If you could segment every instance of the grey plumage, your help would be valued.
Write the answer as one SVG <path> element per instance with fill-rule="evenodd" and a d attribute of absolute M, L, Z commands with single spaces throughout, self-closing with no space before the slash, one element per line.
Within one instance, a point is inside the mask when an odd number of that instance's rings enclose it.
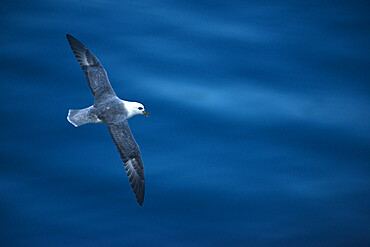
<path fill-rule="evenodd" d="M 145 183 L 143 163 L 141 157 L 139 148 L 130 130 L 127 119 L 119 122 L 111 123 L 107 124 L 109 131 L 113 140 L 116 145 L 117 149 L 124 164 L 127 175 L 132 188 L 135 193 L 137 200 L 141 206 L 144 199 L 145 189 Z"/>
<path fill-rule="evenodd" d="M 128 114 L 128 110 L 125 105 L 125 101 L 120 100 L 116 95 L 110 83 L 106 72 L 102 65 L 92 52 L 87 49 L 84 45 L 71 35 L 67 34 L 67 39 L 75 56 L 77 59 L 84 73 L 91 91 L 94 96 L 94 105 L 84 109 L 76 110 L 69 110 L 67 120 L 77 127 L 87 123 L 105 123 L 116 146 L 126 171 L 129 181 L 139 205 L 143 204 L 145 192 L 145 186 L 144 169 L 139 147 L 136 142 L 130 130 L 127 119 L 129 118 Z M 142 114 L 148 115 L 144 109 Z"/>
<path fill-rule="evenodd" d="M 88 83 L 90 89 L 96 100 L 100 98 L 100 96 L 108 94 L 116 96 L 114 91 L 110 84 L 107 74 L 105 70 L 93 53 L 86 48 L 83 44 L 71 35 L 67 34 L 67 39 L 75 56 L 77 59 L 84 73 Z"/>
<path fill-rule="evenodd" d="M 89 106 L 91 107 L 83 108 L 85 109 L 73 110 L 74 109 L 69 110 L 67 118 L 68 121 L 72 123 L 75 127 L 78 127 L 85 124 L 90 123 L 103 123 L 102 120 L 99 119 L 97 115 L 97 112 L 94 106 Z"/>

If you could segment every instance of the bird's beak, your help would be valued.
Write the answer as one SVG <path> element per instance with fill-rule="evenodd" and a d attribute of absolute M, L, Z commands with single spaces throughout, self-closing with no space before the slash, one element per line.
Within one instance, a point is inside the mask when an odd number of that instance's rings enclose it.
<path fill-rule="evenodd" d="M 149 113 L 144 110 L 143 113 L 144 115 L 149 116 Z"/>

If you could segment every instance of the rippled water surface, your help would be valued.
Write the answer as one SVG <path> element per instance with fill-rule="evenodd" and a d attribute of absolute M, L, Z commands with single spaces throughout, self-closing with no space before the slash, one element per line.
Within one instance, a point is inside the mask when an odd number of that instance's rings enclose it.
<path fill-rule="evenodd" d="M 365 2 L 333 1 L 211 1 L 39 1 L 1 1 L 0 70 L 1 82 L 0 187 L 0 241 L 5 246 L 369 246 L 370 196 L 369 178 L 370 142 L 369 9 Z M 65 120 L 68 109 L 87 107 L 94 103 L 83 74 L 65 39 L 66 32 L 74 35 L 91 49 L 105 67 L 115 91 L 121 98 L 143 102 L 151 116 L 131 118 L 130 125 L 143 154 L 146 179 L 146 197 L 142 209 L 136 202 L 116 149 L 104 125 L 88 125 L 75 128 Z"/>

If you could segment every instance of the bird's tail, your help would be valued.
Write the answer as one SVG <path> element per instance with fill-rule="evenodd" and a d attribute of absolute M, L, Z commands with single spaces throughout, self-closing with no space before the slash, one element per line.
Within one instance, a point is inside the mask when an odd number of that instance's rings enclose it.
<path fill-rule="evenodd" d="M 87 108 L 76 110 L 72 110 L 72 109 L 68 111 L 67 120 L 76 127 L 89 123 L 101 123 L 101 120 L 97 118 L 97 117 L 94 113 L 93 115 L 92 107 L 94 106 L 92 106 Z"/>
<path fill-rule="evenodd" d="M 80 126 L 87 123 L 87 122 L 82 120 L 84 119 L 81 116 L 81 110 L 70 110 L 68 111 L 67 120 L 76 127 Z"/>

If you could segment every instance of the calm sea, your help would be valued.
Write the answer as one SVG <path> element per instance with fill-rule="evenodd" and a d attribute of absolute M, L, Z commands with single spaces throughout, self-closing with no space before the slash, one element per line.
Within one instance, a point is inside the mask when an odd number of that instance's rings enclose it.
<path fill-rule="evenodd" d="M 370 171 L 369 167 L 370 155 L 370 72 L 370 28 L 369 5 L 364 1 L 80 1 L 65 0 L 53 1 L 15 1 L 1 1 L 0 15 L 0 113 L 0 241 L 2 246 L 241 246 L 370 246 Z M 150 113 L 149 118 L 139 116 L 129 120 L 131 128 L 142 152 L 146 178 L 146 196 L 142 209 L 136 202 L 117 151 L 105 125 L 88 125 L 75 128 L 65 120 L 68 109 L 84 108 L 94 103 L 84 76 L 65 39 L 66 32 L 74 35 L 93 51 L 105 67 L 116 93 L 123 99 L 142 102 Z"/>

